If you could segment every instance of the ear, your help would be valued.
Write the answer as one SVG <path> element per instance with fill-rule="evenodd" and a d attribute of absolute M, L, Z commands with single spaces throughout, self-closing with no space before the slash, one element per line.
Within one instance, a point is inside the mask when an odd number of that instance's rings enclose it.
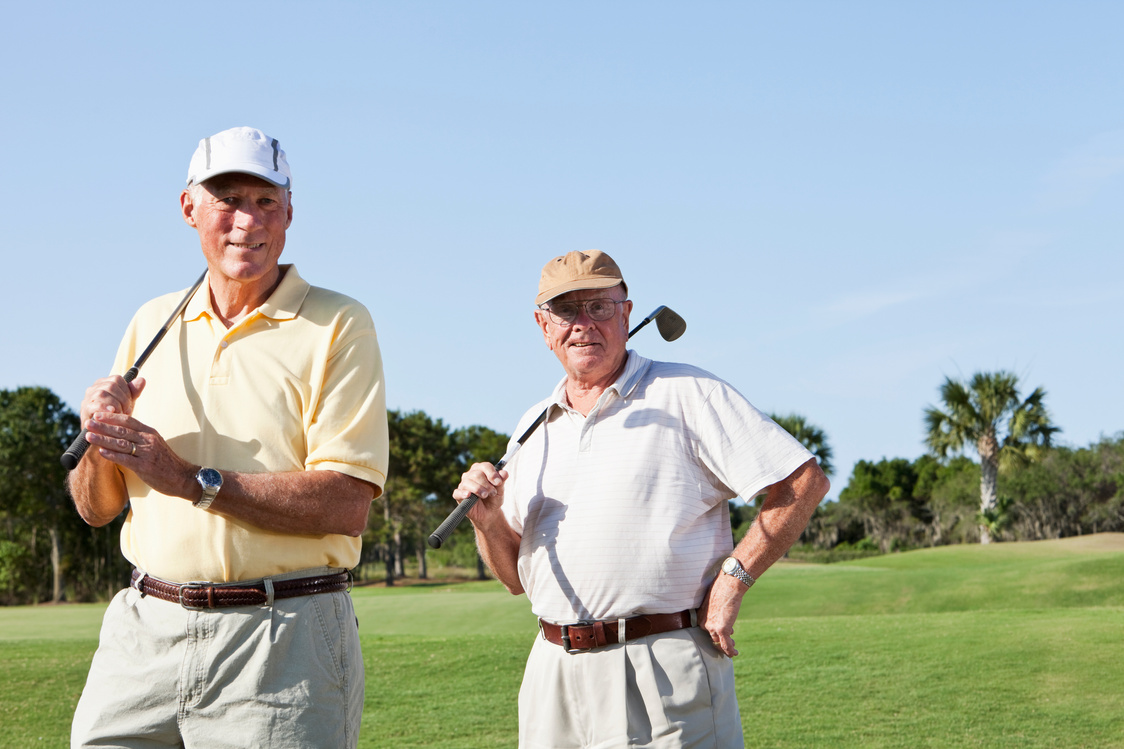
<path fill-rule="evenodd" d="M 292 197 L 291 191 L 288 191 L 287 198 L 287 220 L 285 228 L 288 229 L 291 225 L 292 220 L 293 216 Z"/>
<path fill-rule="evenodd" d="M 536 309 L 534 315 L 536 323 L 540 328 L 543 334 L 544 340 L 548 347 L 553 351 L 553 347 L 550 335 L 548 329 L 549 320 L 547 316 L 543 311 Z"/>
<path fill-rule="evenodd" d="M 181 213 L 186 223 L 191 226 L 197 228 L 197 225 L 194 218 L 194 208 L 195 208 L 191 194 L 189 190 L 185 189 L 181 194 L 180 198 L 181 208 Z"/>

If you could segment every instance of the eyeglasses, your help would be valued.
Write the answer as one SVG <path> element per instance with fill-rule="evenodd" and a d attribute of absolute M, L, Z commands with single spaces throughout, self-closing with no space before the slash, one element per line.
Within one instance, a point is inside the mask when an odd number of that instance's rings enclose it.
<path fill-rule="evenodd" d="M 553 302 L 544 303 L 539 308 L 547 313 L 552 322 L 563 327 L 570 326 L 577 320 L 583 309 L 591 320 L 599 322 L 608 320 L 615 316 L 617 305 L 622 304 L 628 300 L 618 301 L 607 298 L 598 298 L 579 302 L 575 301 Z"/>

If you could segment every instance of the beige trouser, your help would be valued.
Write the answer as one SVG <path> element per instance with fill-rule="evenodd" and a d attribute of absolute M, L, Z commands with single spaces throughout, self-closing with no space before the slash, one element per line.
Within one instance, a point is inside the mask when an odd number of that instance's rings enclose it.
<path fill-rule="evenodd" d="M 561 647 L 538 637 L 529 657 L 519 697 L 519 745 L 521 749 L 615 749 L 623 747 L 730 749 L 744 746 L 731 660 L 715 649 L 706 633 L 697 627 L 647 637 L 586 652 L 569 654 Z"/>
<path fill-rule="evenodd" d="M 72 723 L 72 747 L 195 747 L 213 749 L 228 747 L 356 747 L 362 713 L 364 693 L 364 673 L 352 600 L 345 591 L 277 600 L 273 606 L 249 606 L 197 611 L 141 594 L 131 588 L 119 592 L 105 612 L 99 646 Z M 307 576 L 311 571 L 276 578 Z"/>

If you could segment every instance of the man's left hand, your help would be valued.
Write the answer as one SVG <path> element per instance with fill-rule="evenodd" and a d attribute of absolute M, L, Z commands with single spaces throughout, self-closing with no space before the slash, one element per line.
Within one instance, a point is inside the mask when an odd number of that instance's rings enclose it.
<path fill-rule="evenodd" d="M 89 423 L 88 440 L 103 458 L 121 467 L 131 470 L 146 484 L 162 494 L 194 499 L 199 489 L 194 480 L 193 466 L 175 454 L 158 432 L 129 415 L 103 411 L 95 414 Z"/>
<path fill-rule="evenodd" d="M 714 646 L 729 657 L 738 655 L 732 635 L 743 597 L 748 587 L 729 575 L 720 573 L 708 591 L 698 611 L 698 625 L 709 634 Z"/>

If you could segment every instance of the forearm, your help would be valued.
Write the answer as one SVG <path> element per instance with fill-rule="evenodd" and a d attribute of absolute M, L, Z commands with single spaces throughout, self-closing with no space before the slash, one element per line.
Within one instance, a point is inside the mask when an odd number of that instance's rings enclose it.
<path fill-rule="evenodd" d="M 765 502 L 750 529 L 734 551 L 735 555 L 752 577 L 757 578 L 785 554 L 800 536 L 814 511 L 830 487 L 828 480 L 813 458 L 792 473 L 786 480 L 769 487 Z"/>
<path fill-rule="evenodd" d="M 338 534 L 352 536 L 360 536 L 367 524 L 369 506 L 374 497 L 374 487 L 366 482 L 335 471 L 326 470 L 279 473 L 241 473 L 222 471 L 223 485 L 209 509 L 245 521 L 265 530 L 300 535 Z M 201 491 L 197 483 L 188 498 L 193 501 L 199 498 Z"/>
<path fill-rule="evenodd" d="M 90 449 L 75 469 L 67 475 L 67 488 L 82 519 L 92 527 L 102 527 L 109 523 L 122 512 L 129 500 L 123 475 L 116 465 L 100 457 L 95 449 Z"/>
<path fill-rule="evenodd" d="M 521 538 L 501 516 L 486 528 L 474 523 L 477 544 L 481 557 L 498 580 L 515 596 L 524 592 L 518 573 L 518 557 Z"/>

